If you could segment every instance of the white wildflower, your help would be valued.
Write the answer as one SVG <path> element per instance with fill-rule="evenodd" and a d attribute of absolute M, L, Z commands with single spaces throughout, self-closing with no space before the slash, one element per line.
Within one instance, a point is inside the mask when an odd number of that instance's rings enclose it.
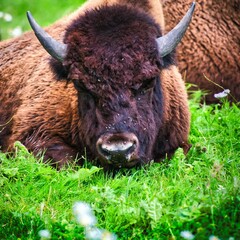
<path fill-rule="evenodd" d="M 86 239 L 91 240 L 115 240 L 117 239 L 116 235 L 111 233 L 104 229 L 100 229 L 95 226 L 97 222 L 96 218 L 89 204 L 82 202 L 76 202 L 73 206 L 73 212 L 75 216 L 78 223 L 82 225 L 85 229 L 85 233 Z"/>
<path fill-rule="evenodd" d="M 21 35 L 23 31 L 22 32 L 22 28 L 18 26 L 19 27 L 14 28 L 10 33 L 11 36 L 13 37 L 17 37 Z"/>
<path fill-rule="evenodd" d="M 90 240 L 94 239 L 94 240 L 98 239 L 100 240 L 102 237 L 102 230 L 98 228 L 94 227 L 90 228 L 86 228 L 85 231 L 85 235 L 86 239 Z"/>
<path fill-rule="evenodd" d="M 115 234 L 110 233 L 110 232 L 103 229 L 100 229 L 96 227 L 90 227 L 89 229 L 89 227 L 85 229 L 85 233 L 86 239 L 91 240 L 117 240 L 117 238 Z"/>
<path fill-rule="evenodd" d="M 105 240 L 117 240 L 117 236 L 116 235 L 111 233 L 107 231 L 104 231 L 102 235 L 102 238 L 100 239 Z"/>
<path fill-rule="evenodd" d="M 78 223 L 85 227 L 90 226 L 94 226 L 97 222 L 95 217 L 89 204 L 81 202 L 76 202 L 73 207 L 73 212 L 75 216 Z"/>
<path fill-rule="evenodd" d="M 73 206 L 73 211 L 74 215 L 85 214 L 91 213 L 92 211 L 92 210 L 89 204 L 82 202 L 76 202 Z"/>
<path fill-rule="evenodd" d="M 90 226 L 94 226 L 96 223 L 97 222 L 95 216 L 92 214 L 82 214 L 77 216 L 76 215 L 76 219 L 78 223 L 85 227 Z"/>
<path fill-rule="evenodd" d="M 51 237 L 51 235 L 49 231 L 47 230 L 40 230 L 39 233 L 40 238 L 43 239 L 50 239 Z"/>
<path fill-rule="evenodd" d="M 209 240 L 221 240 L 216 236 L 213 235 L 209 237 Z"/>
<path fill-rule="evenodd" d="M 4 13 L 0 11 L 0 18 L 3 18 L 4 14 Z"/>
<path fill-rule="evenodd" d="M 189 231 L 185 230 L 186 231 L 182 231 L 180 234 L 181 237 L 185 239 L 190 240 L 194 239 L 194 235 Z"/>
<path fill-rule="evenodd" d="M 213 95 L 215 96 L 213 97 L 218 98 L 223 98 L 227 96 L 229 96 L 227 95 L 231 92 L 230 91 L 229 89 L 223 89 L 225 90 L 219 93 Z"/>
<path fill-rule="evenodd" d="M 8 13 L 4 13 L 3 15 L 3 19 L 7 22 L 11 22 L 12 20 L 12 15 Z"/>

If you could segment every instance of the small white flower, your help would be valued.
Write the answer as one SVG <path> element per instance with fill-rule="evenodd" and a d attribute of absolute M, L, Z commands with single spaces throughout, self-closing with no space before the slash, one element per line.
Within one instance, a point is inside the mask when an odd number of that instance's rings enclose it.
<path fill-rule="evenodd" d="M 114 234 L 110 233 L 110 232 L 103 229 L 100 229 L 96 227 L 88 227 L 85 229 L 85 233 L 86 239 L 91 240 L 117 240 L 117 236 Z"/>
<path fill-rule="evenodd" d="M 10 33 L 12 37 L 17 37 L 21 35 L 22 33 L 22 28 L 18 26 L 19 27 L 14 28 L 11 32 L 12 33 Z"/>
<path fill-rule="evenodd" d="M 81 224 L 81 225 L 85 227 L 90 226 L 94 226 L 97 222 L 95 217 L 89 204 L 81 202 L 76 202 L 73 206 L 73 212 L 76 218 L 77 222 Z"/>
<path fill-rule="evenodd" d="M 90 226 L 94 226 L 97 222 L 95 216 L 92 214 L 80 214 L 76 216 L 76 219 L 78 223 L 85 227 Z"/>
<path fill-rule="evenodd" d="M 39 236 L 43 239 L 50 239 L 51 237 L 51 235 L 49 231 L 47 230 L 40 230 L 39 232 Z"/>
<path fill-rule="evenodd" d="M 1 19 L 4 15 L 4 13 L 0 11 L 0 17 Z"/>
<path fill-rule="evenodd" d="M 209 237 L 209 240 L 221 240 L 216 236 L 213 235 Z"/>
<path fill-rule="evenodd" d="M 95 226 L 97 222 L 96 218 L 89 204 L 82 202 L 76 202 L 73 206 L 73 212 L 75 216 L 78 223 L 82 225 L 85 229 L 85 233 L 86 239 L 91 240 L 115 240 L 117 239 L 116 235 L 109 232 L 104 229 L 100 229 Z"/>
<path fill-rule="evenodd" d="M 92 213 L 92 210 L 89 204 L 82 202 L 76 202 L 73 206 L 73 211 L 74 215 L 85 214 Z"/>
<path fill-rule="evenodd" d="M 182 231 L 180 234 L 181 237 L 185 239 L 190 240 L 194 239 L 194 235 L 189 231 L 185 230 L 187 231 Z"/>
<path fill-rule="evenodd" d="M 8 13 L 4 13 L 3 18 L 6 22 L 11 22 L 12 20 L 12 15 Z"/>
<path fill-rule="evenodd" d="M 223 98 L 227 96 L 229 96 L 227 95 L 231 92 L 230 91 L 229 89 L 224 89 L 224 91 L 216 94 L 214 94 L 215 99 L 216 98 Z"/>
<path fill-rule="evenodd" d="M 100 239 L 105 240 L 117 240 L 117 236 L 116 235 L 111 233 L 107 231 L 104 231 L 102 235 L 102 238 Z"/>
<path fill-rule="evenodd" d="M 92 228 L 87 228 L 85 229 L 85 233 L 86 239 L 90 240 L 94 239 L 94 240 L 98 239 L 100 240 L 102 237 L 102 230 L 98 228 L 94 227 Z"/>

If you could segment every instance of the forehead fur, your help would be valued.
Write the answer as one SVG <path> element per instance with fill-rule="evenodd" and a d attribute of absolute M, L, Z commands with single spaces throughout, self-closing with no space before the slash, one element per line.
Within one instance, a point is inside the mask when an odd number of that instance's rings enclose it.
<path fill-rule="evenodd" d="M 72 23 L 66 31 L 65 41 L 68 45 L 68 54 L 64 64 L 70 68 L 69 78 L 74 79 L 80 79 L 84 81 L 84 76 L 95 75 L 103 81 L 113 81 L 127 85 L 131 85 L 138 81 L 156 76 L 159 70 L 159 55 L 157 49 L 156 38 L 160 36 L 161 32 L 158 25 L 146 14 L 130 7 L 119 5 L 101 7 L 87 12 Z M 86 79 L 87 83 L 90 80 Z"/>
<path fill-rule="evenodd" d="M 149 0 L 119 0 L 118 2 L 122 4 L 130 4 L 130 5 L 138 7 L 142 9 L 147 12 L 150 8 Z"/>

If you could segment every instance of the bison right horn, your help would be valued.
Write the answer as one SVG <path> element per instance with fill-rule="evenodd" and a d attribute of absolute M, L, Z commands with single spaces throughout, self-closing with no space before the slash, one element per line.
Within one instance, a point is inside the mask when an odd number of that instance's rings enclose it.
<path fill-rule="evenodd" d="M 40 42 L 41 44 L 50 55 L 54 58 L 62 62 L 66 55 L 67 49 L 67 45 L 59 42 L 54 39 L 39 26 L 29 11 L 27 13 L 27 17 L 30 24 L 36 36 Z"/>
<path fill-rule="evenodd" d="M 190 23 L 195 7 L 195 2 L 193 2 L 190 8 L 186 14 L 182 19 L 170 32 L 165 35 L 161 37 L 157 38 L 158 50 L 160 54 L 161 57 L 163 57 L 167 55 L 173 51 L 181 40 L 185 33 Z"/>

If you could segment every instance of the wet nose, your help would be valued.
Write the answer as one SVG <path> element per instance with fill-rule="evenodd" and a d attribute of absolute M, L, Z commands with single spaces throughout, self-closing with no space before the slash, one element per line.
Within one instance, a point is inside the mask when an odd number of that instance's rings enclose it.
<path fill-rule="evenodd" d="M 100 137 L 97 142 L 97 150 L 100 156 L 106 161 L 112 163 L 116 163 L 120 164 L 125 162 L 129 162 L 137 158 L 137 151 L 139 143 L 137 138 L 135 134 L 131 133 L 121 133 L 117 134 L 107 134 Z"/>

